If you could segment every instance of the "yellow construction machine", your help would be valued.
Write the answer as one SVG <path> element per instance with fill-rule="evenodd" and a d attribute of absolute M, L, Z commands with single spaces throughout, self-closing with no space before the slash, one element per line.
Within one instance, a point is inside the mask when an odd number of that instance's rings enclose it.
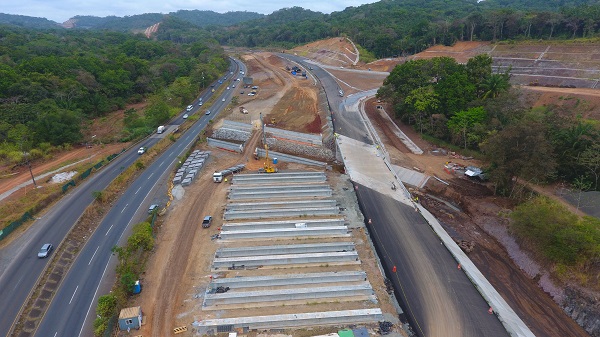
<path fill-rule="evenodd" d="M 275 173 L 277 172 L 277 168 L 272 165 L 269 156 L 268 145 L 266 140 L 265 125 L 263 121 L 262 114 L 261 112 L 260 117 L 261 122 L 262 126 L 262 129 L 263 143 L 265 151 L 265 158 L 264 167 L 260 169 L 259 168 L 259 173 Z"/>

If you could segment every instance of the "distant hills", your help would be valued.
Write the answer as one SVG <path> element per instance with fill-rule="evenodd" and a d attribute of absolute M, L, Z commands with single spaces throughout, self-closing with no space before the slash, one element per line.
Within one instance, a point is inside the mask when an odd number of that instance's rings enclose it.
<path fill-rule="evenodd" d="M 121 31 L 142 30 L 163 20 L 165 14 L 155 13 L 149 13 L 122 17 L 112 16 L 103 17 L 91 16 L 76 16 L 61 24 L 44 18 L 26 16 L 0 13 L 0 24 L 6 24 L 18 26 L 26 28 L 43 29 L 62 28 L 97 29 L 101 29 Z M 228 26 L 251 20 L 262 18 L 264 15 L 259 13 L 243 11 L 228 12 L 223 14 L 211 11 L 193 10 L 180 10 L 165 15 L 174 17 L 198 27 L 217 26 Z"/>

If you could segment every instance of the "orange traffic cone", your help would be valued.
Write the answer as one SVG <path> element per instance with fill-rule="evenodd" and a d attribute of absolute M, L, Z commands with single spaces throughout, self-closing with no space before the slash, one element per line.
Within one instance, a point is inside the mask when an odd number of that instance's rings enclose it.
<path fill-rule="evenodd" d="M 461 270 L 461 265 L 459 262 L 457 269 L 458 267 L 458 270 Z"/>
<path fill-rule="evenodd" d="M 393 271 L 395 274 L 397 270 L 396 266 L 393 266 Z"/>
<path fill-rule="evenodd" d="M 488 310 L 488 314 L 493 314 L 493 310 L 491 306 L 490 307 Z"/>

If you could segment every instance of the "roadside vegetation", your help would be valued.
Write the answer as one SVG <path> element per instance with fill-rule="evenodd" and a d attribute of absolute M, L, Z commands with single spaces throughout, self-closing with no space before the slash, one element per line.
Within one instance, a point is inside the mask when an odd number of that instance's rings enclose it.
<path fill-rule="evenodd" d="M 600 219 L 592 217 L 586 217 L 580 218 L 570 212 L 563 206 L 556 202 L 545 197 L 537 197 L 518 206 L 510 216 L 512 220 L 511 227 L 520 239 L 527 245 L 531 245 L 541 258 L 555 265 L 556 274 L 563 280 L 569 280 L 573 279 L 584 286 L 600 287 Z"/>
<path fill-rule="evenodd" d="M 0 26 L 0 129 L 0 163 L 19 166 L 29 160 L 43 159 L 62 149 L 88 142 L 105 143 L 138 139 L 153 132 L 156 127 L 169 119 L 195 98 L 198 92 L 220 76 L 230 65 L 221 47 L 215 41 L 198 34 L 195 38 L 189 30 L 185 36 L 174 34 L 176 22 L 161 24 L 162 39 L 150 40 L 144 36 L 125 33 L 72 30 L 37 31 L 14 27 Z M 148 102 L 145 111 L 127 110 L 124 132 L 106 139 L 94 139 L 93 135 L 85 133 L 84 127 L 88 121 L 102 117 L 111 112 L 139 102 Z"/>

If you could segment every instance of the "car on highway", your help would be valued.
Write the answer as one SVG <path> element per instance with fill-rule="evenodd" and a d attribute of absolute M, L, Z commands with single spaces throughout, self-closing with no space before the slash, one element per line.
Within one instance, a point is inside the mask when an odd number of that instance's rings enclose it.
<path fill-rule="evenodd" d="M 210 115 L 211 114 L 210 110 L 207 110 L 205 113 L 205 115 Z"/>
<path fill-rule="evenodd" d="M 205 216 L 202 222 L 202 227 L 204 228 L 209 228 L 212 222 L 212 216 Z"/>
<path fill-rule="evenodd" d="M 187 112 L 188 110 L 188 112 L 192 110 L 193 109 L 193 105 L 188 105 L 186 109 Z"/>
<path fill-rule="evenodd" d="M 187 119 L 188 118 L 188 114 L 184 114 L 183 117 L 183 119 Z"/>
<path fill-rule="evenodd" d="M 37 255 L 39 259 L 40 258 L 44 258 L 48 257 L 53 248 L 53 245 L 49 243 L 47 243 L 43 245 Z"/>
<path fill-rule="evenodd" d="M 229 86 L 225 88 L 228 90 L 231 88 Z"/>
<path fill-rule="evenodd" d="M 202 106 L 203 104 L 201 101 L 198 105 L 198 106 Z"/>
<path fill-rule="evenodd" d="M 234 88 L 237 86 L 234 84 L 231 86 Z"/>
<path fill-rule="evenodd" d="M 225 98 L 224 99 L 223 97 L 222 102 L 225 102 Z"/>
<path fill-rule="evenodd" d="M 138 150 L 138 154 L 140 155 L 145 153 L 146 151 L 146 147 L 140 147 Z"/>
<path fill-rule="evenodd" d="M 223 83 L 222 80 L 219 80 L 218 83 L 221 84 Z"/>
<path fill-rule="evenodd" d="M 149 214 L 153 213 L 156 210 L 158 210 L 159 206 L 158 204 L 153 204 L 149 206 L 148 211 Z"/>

